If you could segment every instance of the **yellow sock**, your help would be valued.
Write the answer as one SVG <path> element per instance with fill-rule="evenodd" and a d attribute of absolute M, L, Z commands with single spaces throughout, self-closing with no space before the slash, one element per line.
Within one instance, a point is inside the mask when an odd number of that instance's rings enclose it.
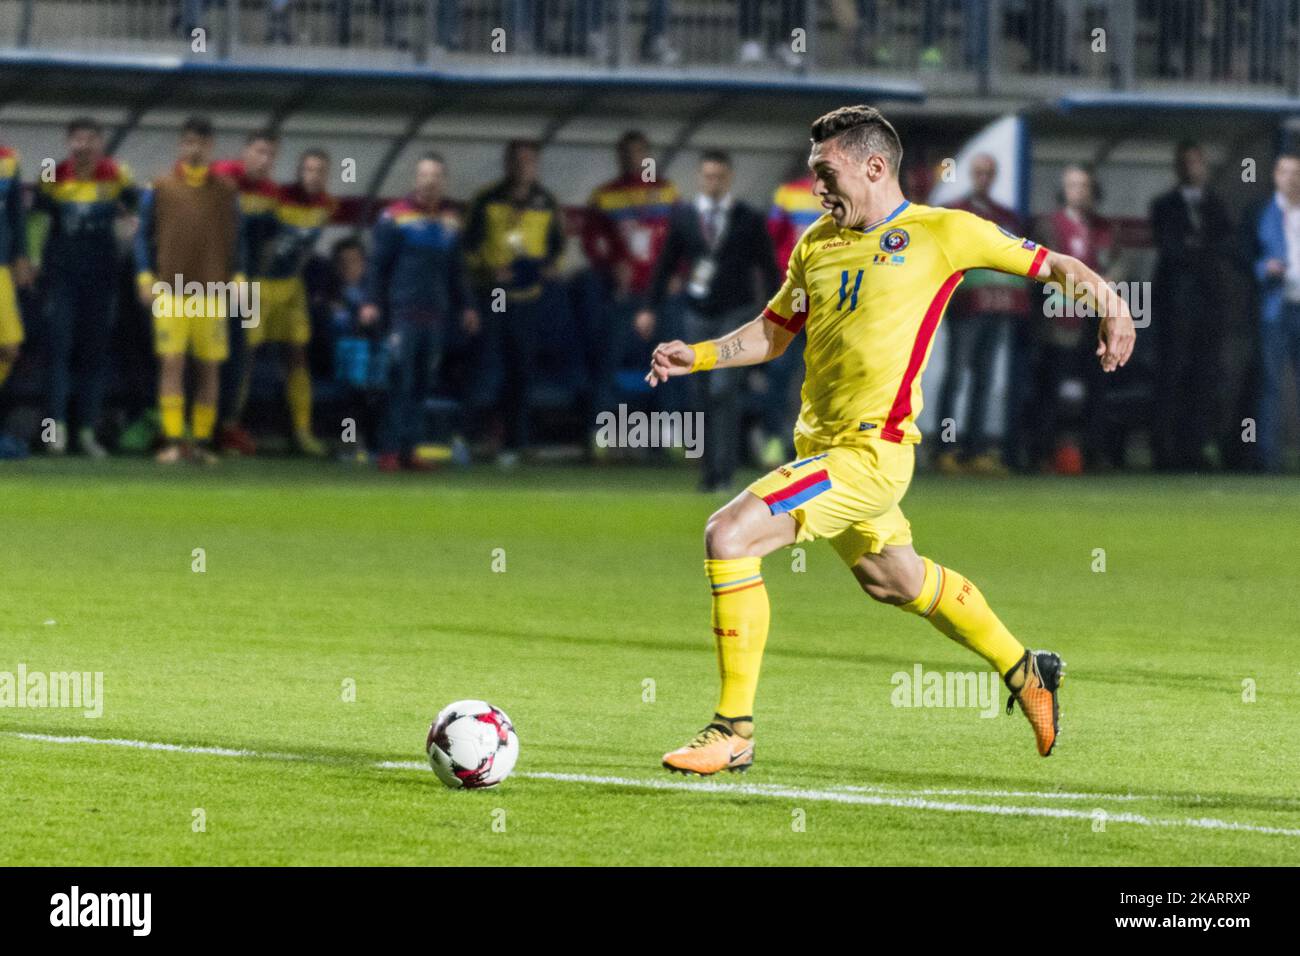
<path fill-rule="evenodd" d="M 763 653 L 769 629 L 770 611 L 768 596 L 761 575 L 761 558 L 709 559 L 704 563 L 713 591 L 712 616 L 721 680 L 721 691 L 717 714 L 725 718 L 752 721 L 753 707 Z"/>
<path fill-rule="evenodd" d="M 165 438 L 170 441 L 176 441 L 182 438 L 184 427 L 184 398 L 179 395 L 164 394 L 159 396 L 159 403 L 162 431 Z"/>
<path fill-rule="evenodd" d="M 0 386 L 3 386 L 9 375 L 14 364 L 12 360 L 0 358 Z"/>
<path fill-rule="evenodd" d="M 311 424 L 312 402 L 311 381 L 308 371 L 304 368 L 294 368 L 289 372 L 286 382 L 286 394 L 293 427 L 297 434 L 304 434 L 310 431 Z"/>
<path fill-rule="evenodd" d="M 209 404 L 202 403 L 195 401 L 191 409 L 191 433 L 196 442 L 205 442 L 211 438 L 214 430 L 217 412 L 216 406 Z"/>
<path fill-rule="evenodd" d="M 961 575 L 924 558 L 925 580 L 918 598 L 901 607 L 926 618 L 942 633 L 986 659 L 1004 676 L 1024 656 L 1025 648 L 1008 630 L 992 610 L 976 586 Z"/>

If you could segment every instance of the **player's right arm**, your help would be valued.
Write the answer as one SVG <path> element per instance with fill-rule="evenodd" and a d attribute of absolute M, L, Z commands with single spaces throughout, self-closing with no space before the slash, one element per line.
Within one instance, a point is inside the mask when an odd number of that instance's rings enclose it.
<path fill-rule="evenodd" d="M 669 378 L 711 369 L 755 365 L 774 359 L 783 353 L 794 335 L 763 317 L 759 316 L 722 337 L 690 345 L 679 340 L 659 344 L 652 355 L 650 371 L 645 380 L 653 387 Z"/>
<path fill-rule="evenodd" d="M 792 251 L 784 283 L 759 316 L 721 337 L 690 345 L 679 340 L 660 344 L 654 351 L 646 381 L 653 387 L 669 378 L 711 369 L 756 365 L 779 357 L 802 327 L 807 314 L 807 293 L 804 283 L 802 240 Z"/>

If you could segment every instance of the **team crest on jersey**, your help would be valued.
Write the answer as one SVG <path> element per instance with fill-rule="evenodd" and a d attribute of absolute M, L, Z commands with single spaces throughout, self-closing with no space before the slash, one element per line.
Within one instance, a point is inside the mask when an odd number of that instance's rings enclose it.
<path fill-rule="evenodd" d="M 880 241 L 880 248 L 884 251 L 890 253 L 898 253 L 907 247 L 910 241 L 910 237 L 907 231 L 901 228 L 891 228 L 883 234 Z"/>
<path fill-rule="evenodd" d="M 1028 240 L 1012 232 L 999 224 L 995 224 L 996 228 L 1006 237 L 1015 241 L 1021 242 L 1023 248 L 1030 249 L 1036 248 L 1035 244 Z"/>

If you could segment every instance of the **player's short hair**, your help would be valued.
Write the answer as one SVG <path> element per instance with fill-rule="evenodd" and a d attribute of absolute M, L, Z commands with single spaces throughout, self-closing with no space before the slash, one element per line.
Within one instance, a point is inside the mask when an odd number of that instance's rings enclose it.
<path fill-rule="evenodd" d="M 302 165 L 309 159 L 319 159 L 328 166 L 330 159 L 329 153 L 324 149 L 320 147 L 311 147 L 304 150 L 300 155 L 298 161 L 298 166 L 301 170 Z"/>
<path fill-rule="evenodd" d="M 446 161 L 443 155 L 436 151 L 426 151 L 417 158 L 416 166 L 423 162 L 435 162 L 444 167 L 447 165 Z"/>
<path fill-rule="evenodd" d="M 273 145 L 278 145 L 280 141 L 279 134 L 274 130 L 269 128 L 265 128 L 251 131 L 245 139 L 245 145 L 250 145 L 257 142 L 267 142 Z"/>
<path fill-rule="evenodd" d="M 1290 160 L 1300 162 L 1300 153 L 1293 149 L 1286 149 L 1279 153 L 1275 161 L 1275 165 L 1284 160 Z"/>
<path fill-rule="evenodd" d="M 732 169 L 732 159 L 729 153 L 721 149 L 706 149 L 701 153 L 700 160 L 701 166 L 705 163 L 713 162 L 721 164 Z"/>
<path fill-rule="evenodd" d="M 878 109 L 863 105 L 840 107 L 823 115 L 813 122 L 810 129 L 811 140 L 815 145 L 835 140 L 838 146 L 860 157 L 875 153 L 885 157 L 892 173 L 898 176 L 904 151 L 897 131 Z"/>
<path fill-rule="evenodd" d="M 214 137 L 214 126 L 211 120 L 206 116 L 192 115 L 185 120 L 181 127 L 181 135 L 193 134 L 206 139 Z"/>
<path fill-rule="evenodd" d="M 85 115 L 74 117 L 67 125 L 66 130 L 66 135 L 70 137 L 77 132 L 86 131 L 92 132 L 98 135 L 102 135 L 104 131 L 102 123 L 93 117 Z"/>

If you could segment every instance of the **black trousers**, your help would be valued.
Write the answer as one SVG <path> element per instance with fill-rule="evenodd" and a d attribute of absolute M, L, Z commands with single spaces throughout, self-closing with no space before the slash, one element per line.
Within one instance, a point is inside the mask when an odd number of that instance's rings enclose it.
<path fill-rule="evenodd" d="M 745 368 L 713 369 L 691 376 L 690 411 L 703 413 L 702 487 L 711 488 L 730 484 L 738 463 L 741 444 L 740 414 Z M 684 322 L 687 342 L 716 338 L 731 331 L 754 317 L 755 307 L 747 305 L 715 316 L 705 316 L 688 307 Z"/>
<path fill-rule="evenodd" d="M 1221 377 L 1218 373 L 1219 337 L 1215 326 L 1220 310 L 1213 285 L 1178 282 L 1163 290 L 1152 323 L 1156 349 L 1155 415 L 1152 430 L 1156 467 L 1166 470 L 1194 468 L 1200 464 L 1201 449 L 1214 435 L 1220 404 Z"/>
<path fill-rule="evenodd" d="M 522 303 L 510 303 L 505 313 L 492 313 L 489 300 L 485 299 L 480 314 L 483 318 L 483 328 L 480 334 L 480 355 L 478 380 L 475 387 L 476 397 L 471 401 L 472 417 L 481 427 L 488 418 L 495 417 L 502 423 L 504 447 L 511 450 L 525 450 L 530 444 L 530 397 L 536 377 L 535 364 L 541 318 L 540 300 Z"/>

